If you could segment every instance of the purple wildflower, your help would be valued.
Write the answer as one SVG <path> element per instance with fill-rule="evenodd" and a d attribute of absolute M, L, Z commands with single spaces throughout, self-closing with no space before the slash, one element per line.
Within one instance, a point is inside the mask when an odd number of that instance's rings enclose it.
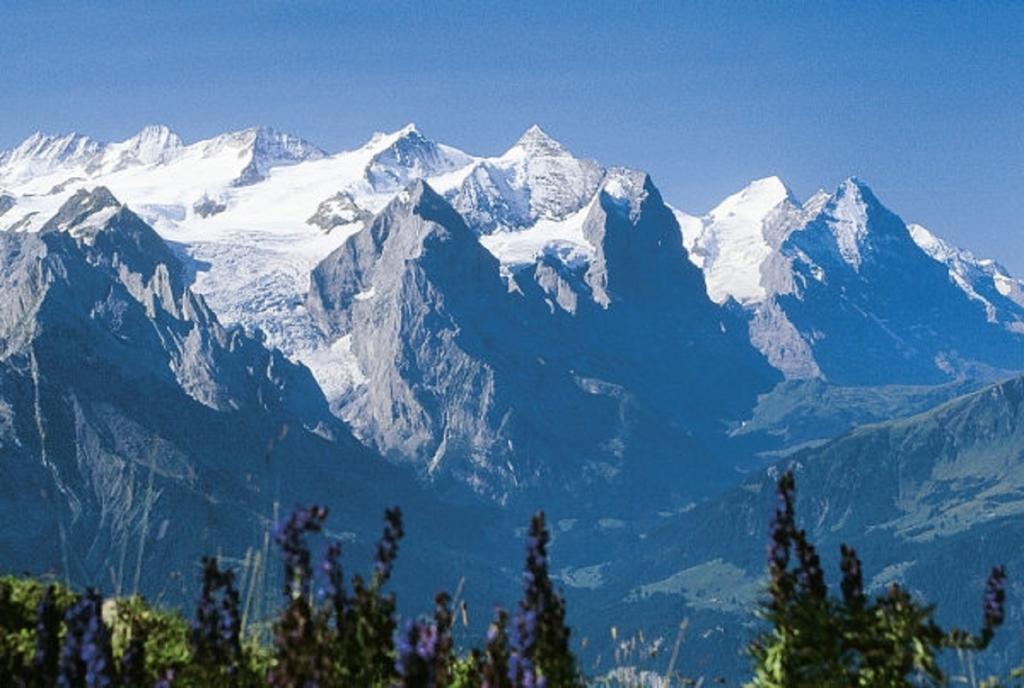
<path fill-rule="evenodd" d="M 191 641 L 194 655 L 200 663 L 218 665 L 227 665 L 229 672 L 233 672 L 241 653 L 240 634 L 239 594 L 234 585 L 234 574 L 230 571 L 220 571 L 216 557 L 204 557 L 202 561 L 203 570 L 201 591 L 195 618 L 192 623 Z M 223 593 L 218 603 L 217 592 Z"/>
<path fill-rule="evenodd" d="M 853 607 L 863 606 L 865 599 L 863 589 L 863 577 L 861 563 L 854 549 L 843 544 L 841 548 L 841 570 L 843 575 L 841 585 L 842 594 L 847 605 Z"/>
<path fill-rule="evenodd" d="M 320 568 L 324 581 L 324 585 L 320 591 L 320 598 L 328 602 L 332 608 L 337 626 L 340 630 L 343 623 L 345 611 L 347 604 L 342 568 L 340 563 L 341 547 L 339 543 L 330 543 L 327 547 Z"/>
<path fill-rule="evenodd" d="M 57 685 L 66 688 L 83 684 L 88 688 L 105 688 L 113 684 L 113 663 L 109 632 L 102 620 L 102 598 L 90 588 L 85 595 L 65 613 L 66 634 L 61 653 Z"/>
<path fill-rule="evenodd" d="M 61 617 L 60 611 L 56 604 L 54 586 L 50 585 L 45 590 L 41 599 L 36 608 L 36 647 L 33 659 L 33 669 L 42 684 L 52 685 L 56 680 L 60 648 L 59 636 Z"/>
<path fill-rule="evenodd" d="M 448 685 L 449 678 L 452 644 L 451 636 L 452 616 L 450 608 L 450 596 L 445 592 L 441 592 L 436 595 L 434 621 L 407 621 L 398 639 L 397 656 L 394 669 L 400 678 L 399 685 L 403 688 L 431 688 Z"/>
<path fill-rule="evenodd" d="M 375 565 L 375 578 L 378 585 L 386 582 L 390 577 L 398 551 L 398 542 L 404 535 L 401 510 L 397 507 L 385 509 L 385 527 L 383 535 L 378 544 Z"/>
<path fill-rule="evenodd" d="M 290 599 L 308 595 L 311 573 L 311 557 L 305 538 L 306 533 L 319 532 L 327 515 L 326 507 L 312 506 L 308 508 L 297 508 L 276 528 L 275 539 L 281 549 L 285 564 L 285 596 Z"/>
<path fill-rule="evenodd" d="M 991 638 L 996 628 L 1003 624 L 1005 616 L 1005 582 L 1006 576 L 1004 567 L 1000 566 L 993 568 L 987 580 L 983 605 L 984 620 L 982 633 L 984 637 Z"/>
<path fill-rule="evenodd" d="M 438 630 L 436 625 L 430 622 L 408 620 L 399 639 L 395 669 L 400 678 L 400 687 L 405 688 L 434 688 L 439 685 L 437 674 Z"/>
<path fill-rule="evenodd" d="M 486 657 L 482 670 L 482 688 L 509 688 L 512 684 L 509 679 L 510 674 L 509 663 L 510 656 L 507 633 L 508 613 L 503 609 L 496 610 L 496 617 L 490 626 L 487 633 Z"/>
<path fill-rule="evenodd" d="M 549 577 L 547 547 L 550 541 L 550 534 L 546 526 L 544 512 L 537 512 L 531 520 L 527 540 L 526 559 L 523 577 L 524 592 L 516 619 L 516 637 L 509 663 L 509 678 L 514 685 L 532 688 L 543 688 L 550 681 L 558 685 L 576 685 L 578 680 L 574 660 L 569 649 L 569 630 L 565 623 L 565 602 L 555 590 Z"/>
<path fill-rule="evenodd" d="M 154 688 L 173 688 L 173 685 L 175 677 L 175 671 L 172 669 L 167 669 L 161 677 L 160 676 L 154 685 Z"/>

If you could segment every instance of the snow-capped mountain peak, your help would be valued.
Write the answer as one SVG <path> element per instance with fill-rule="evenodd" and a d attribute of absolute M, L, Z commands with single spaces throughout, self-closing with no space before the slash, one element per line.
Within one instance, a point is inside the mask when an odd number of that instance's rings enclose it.
<path fill-rule="evenodd" d="M 133 136 L 123 141 L 106 145 L 103 149 L 102 155 L 88 166 L 88 171 L 93 174 L 106 174 L 116 172 L 134 166 L 145 166 L 166 163 L 173 159 L 184 147 L 181 138 L 166 125 L 148 125 Z"/>
<path fill-rule="evenodd" d="M 67 160 L 96 152 L 102 145 L 84 135 L 74 132 L 58 135 L 48 135 L 37 131 L 9 153 L 7 160 L 11 161 L 31 159 L 42 160 L 53 162 L 63 162 Z"/>
<path fill-rule="evenodd" d="M 471 164 L 473 159 L 462 151 L 439 144 L 425 137 L 414 124 L 410 123 L 393 134 L 374 137 L 367 147 L 378 148 L 366 168 L 365 177 L 374 192 L 392 192 L 403 188 L 413 180 L 432 177 L 450 172 Z"/>
<path fill-rule="evenodd" d="M 0 180 L 10 184 L 16 184 L 51 172 L 59 168 L 83 165 L 102 151 L 104 145 L 86 136 L 74 132 L 61 135 L 47 135 L 40 132 L 36 132 L 15 148 L 0 154 Z"/>
<path fill-rule="evenodd" d="M 499 230 L 519 230 L 534 226 L 540 220 L 560 221 L 584 207 L 594 195 L 604 175 L 604 170 L 594 161 L 575 158 L 566 148 L 546 134 L 538 125 L 532 125 L 519 140 L 501 156 L 482 161 L 467 175 L 460 188 L 453 195 L 453 203 L 478 233 L 487 234 Z"/>
<path fill-rule="evenodd" d="M 522 155 L 571 155 L 567 149 L 559 142 L 550 136 L 537 124 L 533 124 L 525 131 L 519 139 L 502 157 L 506 159 Z"/>
<path fill-rule="evenodd" d="M 317 146 L 302 138 L 264 126 L 260 126 L 223 134 L 207 140 L 198 142 L 188 147 L 191 154 L 204 159 L 220 158 L 225 155 L 230 160 L 240 159 L 245 163 L 238 176 L 230 184 L 237 187 L 252 185 L 266 179 L 271 168 L 324 158 L 327 154 Z"/>
<path fill-rule="evenodd" d="M 738 216 L 753 220 L 761 220 L 774 208 L 784 201 L 788 200 L 796 203 L 790 191 L 779 177 L 771 176 L 753 181 L 745 188 L 727 198 L 709 213 L 709 217 L 714 221 L 724 220 L 729 217 Z"/>
<path fill-rule="evenodd" d="M 421 134 L 420 130 L 417 124 L 410 122 L 400 128 L 391 132 L 383 131 L 374 132 L 370 138 L 359 150 L 378 152 L 387 148 L 401 138 L 413 134 Z"/>
<path fill-rule="evenodd" d="M 41 232 L 66 232 L 77 238 L 90 239 L 89 235 L 102 229 L 110 218 L 121 208 L 121 203 L 104 187 L 98 187 L 91 191 L 81 189 L 68 199 L 55 216 L 42 227 Z"/>
<path fill-rule="evenodd" d="M 151 163 L 160 162 L 162 157 L 166 152 L 177 150 L 183 146 L 181 138 L 166 125 L 147 125 L 134 136 L 124 141 L 120 145 L 136 153 L 141 162 Z"/>
<path fill-rule="evenodd" d="M 415 134 L 422 135 L 416 123 L 412 122 L 409 122 L 401 128 L 395 132 L 398 138 Z"/>
<path fill-rule="evenodd" d="M 693 241 L 690 253 L 692 261 L 704 269 L 709 295 L 715 302 L 722 303 L 731 298 L 743 304 L 760 302 L 768 295 L 761 268 L 785 238 L 785 234 L 792 229 L 791 222 L 781 227 L 778 219 L 782 214 L 791 219 L 799 206 L 792 194 L 779 177 L 771 176 L 756 180 L 740 191 L 730 196 L 712 210 L 703 220 L 704 227 L 699 236 Z"/>

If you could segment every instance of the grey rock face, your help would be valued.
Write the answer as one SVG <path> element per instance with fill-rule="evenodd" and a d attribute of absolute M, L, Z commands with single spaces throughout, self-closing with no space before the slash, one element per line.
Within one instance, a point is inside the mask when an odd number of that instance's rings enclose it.
<path fill-rule="evenodd" d="M 205 195 L 193 204 L 193 211 L 202 218 L 210 217 L 224 212 L 227 208 L 226 204 Z"/>
<path fill-rule="evenodd" d="M 313 273 L 308 307 L 330 336 L 352 335 L 354 352 L 368 381 L 359 397 L 349 403 L 342 413 L 359 424 L 360 433 L 387 453 L 419 463 L 428 473 L 443 467 L 500 498 L 511 485 L 537 481 L 541 463 L 517 465 L 511 459 L 518 452 L 529 453 L 514 442 L 523 438 L 514 431 L 520 413 L 529 415 L 529 409 L 515 407 L 528 398 L 522 384 L 539 376 L 538 363 L 515 349 L 524 341 L 515 330 L 528 311 L 500 279 L 497 262 L 479 243 L 458 215 L 425 184 L 419 181 L 394 200 L 373 222 L 322 262 Z M 513 378 L 516 363 L 524 367 Z M 516 392 L 504 389 L 505 384 L 514 385 Z M 540 435 L 529 444 L 542 442 Z M 510 356 L 508 361 L 492 359 Z"/>
<path fill-rule="evenodd" d="M 5 194 L 0 194 L 0 217 L 16 205 L 16 199 L 12 196 Z"/>
<path fill-rule="evenodd" d="M 366 224 L 373 215 L 369 212 L 359 207 L 352 195 L 346 192 L 339 192 L 320 203 L 316 212 L 306 222 L 321 229 L 325 232 L 329 232 L 336 227 L 358 223 Z"/>

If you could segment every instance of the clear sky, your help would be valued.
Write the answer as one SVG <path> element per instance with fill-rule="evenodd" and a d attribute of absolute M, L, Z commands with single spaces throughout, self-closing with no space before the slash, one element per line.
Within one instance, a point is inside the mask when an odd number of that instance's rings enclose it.
<path fill-rule="evenodd" d="M 414 120 L 428 136 L 481 155 L 501 152 L 535 121 L 578 154 L 648 170 L 670 203 L 699 214 L 754 178 L 778 173 L 800 198 L 853 174 L 865 179 L 892 210 L 1024 275 L 1024 2 L 793 2 L 502 2 L 210 2 L 56 3 L 0 0 L 0 148 L 11 147 L 37 129 L 52 132 L 76 130 L 107 141 L 127 137 L 146 123 L 167 123 L 187 141 L 259 123 L 299 134 L 332 151 L 355 147 L 376 130 L 390 130 Z"/>

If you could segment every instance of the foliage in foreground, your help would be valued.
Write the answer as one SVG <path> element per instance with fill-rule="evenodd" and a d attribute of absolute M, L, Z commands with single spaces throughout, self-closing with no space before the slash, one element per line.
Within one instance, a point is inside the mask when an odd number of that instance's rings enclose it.
<path fill-rule="evenodd" d="M 185 688 L 201 686 L 327 688 L 337 687 L 576 688 L 585 684 L 570 648 L 565 602 L 549 579 L 547 549 L 551 538 L 542 512 L 533 516 L 528 533 L 522 597 L 513 616 L 498 608 L 483 648 L 457 652 L 452 637 L 454 619 L 450 595 L 439 592 L 430 617 L 396 622 L 395 595 L 385 592 L 404 532 L 401 511 L 389 508 L 370 576 L 353 575 L 347 584 L 340 565 L 341 545 L 331 542 L 315 568 L 307 538 L 321 532 L 328 510 L 312 507 L 293 511 L 274 532 L 284 563 L 283 597 L 270 644 L 243 637 L 239 595 L 233 572 L 221 569 L 216 558 L 203 559 L 200 597 L 191 623 L 177 613 L 153 610 L 139 596 L 104 601 L 93 589 L 80 594 L 32 579 L 0 578 L 0 673 L 6 685 L 28 688 L 127 687 Z M 795 523 L 793 474 L 780 478 L 768 559 L 770 581 L 761 613 L 769 628 L 749 647 L 754 666 L 750 688 L 869 687 L 938 686 L 948 684 L 937 660 L 944 651 L 977 652 L 986 649 L 1004 618 L 1005 571 L 993 568 L 986 587 L 981 630 L 977 634 L 939 628 L 932 608 L 917 601 L 896 584 L 874 599 L 865 594 L 860 560 L 852 549 L 842 545 L 840 597 L 829 594 L 816 550 Z M 980 687 L 997 688 L 1002 684 L 991 678 Z"/>

